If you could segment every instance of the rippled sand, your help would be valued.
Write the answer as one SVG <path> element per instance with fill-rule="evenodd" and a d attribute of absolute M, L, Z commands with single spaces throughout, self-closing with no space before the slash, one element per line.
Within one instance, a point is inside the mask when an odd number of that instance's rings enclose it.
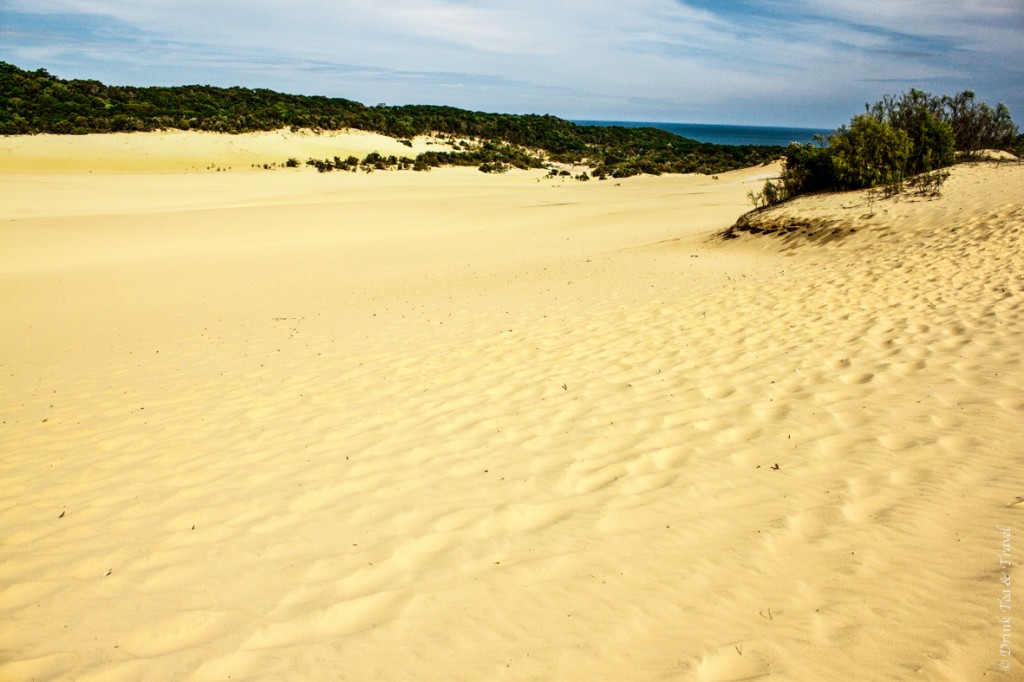
<path fill-rule="evenodd" d="M 708 177 L 663 176 L 583 183 L 545 179 L 540 172 L 488 176 L 471 169 L 362 174 L 250 170 L 251 163 L 284 161 L 291 143 L 320 158 L 374 142 L 342 136 L 154 135 L 48 139 L 50 158 L 0 139 L 0 295 L 5 331 L 0 340 L 0 680 L 509 679 L 623 680 L 1008 679 L 1021 670 L 1019 631 L 1011 658 L 1000 658 L 1001 570 L 1020 583 L 1024 574 L 998 565 L 1006 528 L 1016 545 L 1024 535 L 1024 318 L 1024 166 L 988 164 L 956 167 L 939 197 L 868 200 L 865 194 L 810 197 L 783 208 L 777 223 L 796 218 L 849 236 L 829 241 L 808 232 L 720 239 L 774 166 Z M 152 166 L 144 154 L 168 142 L 190 152 Z M 96 154 L 103 144 L 127 146 L 129 156 Z"/>

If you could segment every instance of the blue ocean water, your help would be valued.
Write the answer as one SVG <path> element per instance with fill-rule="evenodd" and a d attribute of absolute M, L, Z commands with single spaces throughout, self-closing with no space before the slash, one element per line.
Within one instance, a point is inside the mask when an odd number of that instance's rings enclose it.
<path fill-rule="evenodd" d="M 814 135 L 829 135 L 835 130 L 827 129 L 729 125 L 645 122 L 582 120 L 574 120 L 575 124 L 595 126 L 652 127 L 665 130 L 680 136 L 704 142 L 727 145 L 773 145 L 786 146 L 791 142 L 805 143 L 814 142 Z"/>

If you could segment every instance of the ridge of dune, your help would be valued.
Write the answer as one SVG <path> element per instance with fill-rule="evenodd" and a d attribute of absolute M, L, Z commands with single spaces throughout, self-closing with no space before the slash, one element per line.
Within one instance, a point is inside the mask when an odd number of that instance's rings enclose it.
<path fill-rule="evenodd" d="M 429 136 L 419 136 L 408 147 L 398 140 L 381 134 L 358 130 L 323 131 L 281 129 L 273 131 L 233 134 L 178 130 L 80 135 L 43 134 L 27 136 L 0 136 L 0 172 L 191 172 L 203 170 L 242 170 L 265 164 L 283 165 L 292 156 L 303 163 L 309 158 L 321 159 L 354 155 L 361 159 L 372 152 L 388 155 L 415 157 L 419 153 L 442 146 L 442 142 Z"/>
<path fill-rule="evenodd" d="M 841 192 L 826 192 L 799 196 L 792 200 L 771 206 L 761 207 L 741 215 L 736 222 L 719 235 L 725 239 L 763 235 L 773 239 L 761 242 L 766 245 L 780 240 L 787 249 L 810 244 L 824 244 L 850 236 L 859 230 L 870 230 L 880 224 L 884 230 L 909 213 L 897 207 L 908 208 L 918 203 L 936 200 L 942 197 L 945 181 L 951 172 L 946 169 L 908 179 L 898 188 L 878 188 Z M 988 168 L 992 178 L 1002 178 L 995 168 L 1021 168 L 1022 162 L 1009 153 L 989 151 L 978 155 L 978 160 L 961 163 L 957 168 L 957 176 L 969 174 L 965 169 Z M 925 226 L 921 236 L 927 236 L 932 226 Z M 914 226 L 920 226 L 922 221 L 912 221 Z M 1015 172 L 1010 170 L 1008 177 L 1015 177 Z"/>
<path fill-rule="evenodd" d="M 999 566 L 1000 551 L 1020 535 L 1024 365 L 1024 167 L 979 164 L 954 167 L 938 199 L 886 199 L 867 211 L 856 194 L 814 197 L 788 208 L 809 219 L 830 217 L 859 228 L 843 239 L 791 249 L 762 238 L 714 239 L 749 207 L 745 195 L 778 168 L 581 183 L 521 172 L 495 177 L 466 168 L 390 174 L 81 172 L 0 169 L 0 300 L 8 330 L 0 344 L 0 529 L 0 679 L 512 679 L 635 680 L 996 679 L 1021 670 L 1019 627 L 1000 656 L 1002 579 L 1022 580 L 1018 565 Z"/>

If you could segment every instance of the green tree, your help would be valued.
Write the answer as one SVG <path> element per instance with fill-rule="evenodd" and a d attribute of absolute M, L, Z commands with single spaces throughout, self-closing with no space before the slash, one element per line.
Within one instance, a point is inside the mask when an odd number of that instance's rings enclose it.
<path fill-rule="evenodd" d="M 887 95 L 869 110 L 876 119 L 906 133 L 910 139 L 912 147 L 906 170 L 908 175 L 915 175 L 951 165 L 955 162 L 955 139 L 953 127 L 948 121 L 948 116 L 942 99 L 920 90 L 913 89 L 897 97 Z"/>
<path fill-rule="evenodd" d="M 985 102 L 974 102 L 975 94 L 972 90 L 965 90 L 952 97 L 946 96 L 942 100 L 954 132 L 956 149 L 970 154 L 983 149 L 1011 150 L 1015 145 L 1020 132 L 1011 117 L 1009 107 L 1003 103 L 999 103 L 994 110 Z"/>

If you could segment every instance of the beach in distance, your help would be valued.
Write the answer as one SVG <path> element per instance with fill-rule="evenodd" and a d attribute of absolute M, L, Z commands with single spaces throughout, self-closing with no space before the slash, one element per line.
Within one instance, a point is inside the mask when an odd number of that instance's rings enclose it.
<path fill-rule="evenodd" d="M 810 194 L 761 212 L 744 230 L 725 231 L 752 207 L 749 196 L 781 171 L 778 163 L 710 175 L 648 175 L 584 182 L 538 169 L 481 174 L 476 168 L 324 173 L 285 160 L 420 153 L 452 143 L 422 136 L 405 143 L 371 133 L 280 131 L 234 135 L 178 131 L 0 138 L 0 681 L 277 680 L 1006 680 L 1021 679 L 1024 516 L 1024 165 L 1011 158 L 954 165 L 939 192 Z"/>

